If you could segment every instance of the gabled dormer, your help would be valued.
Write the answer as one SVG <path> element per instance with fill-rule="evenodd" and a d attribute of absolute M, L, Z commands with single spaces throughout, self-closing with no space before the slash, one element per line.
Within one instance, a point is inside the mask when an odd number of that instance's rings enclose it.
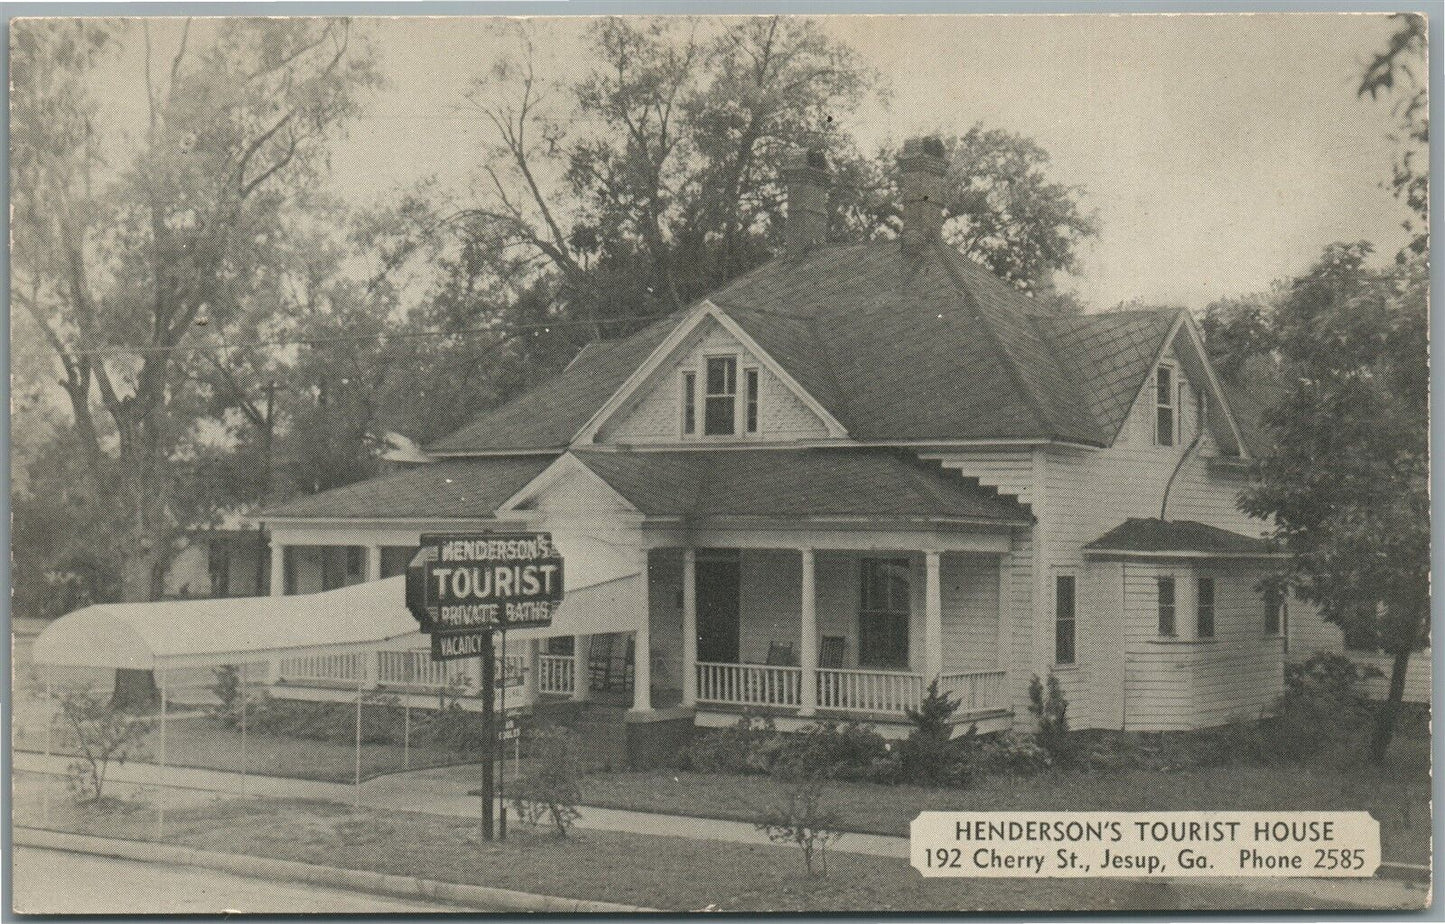
<path fill-rule="evenodd" d="M 846 430 L 737 321 L 715 305 L 706 302 L 688 315 L 578 436 L 577 444 L 656 445 L 779 444 L 822 441 L 846 437 Z"/>

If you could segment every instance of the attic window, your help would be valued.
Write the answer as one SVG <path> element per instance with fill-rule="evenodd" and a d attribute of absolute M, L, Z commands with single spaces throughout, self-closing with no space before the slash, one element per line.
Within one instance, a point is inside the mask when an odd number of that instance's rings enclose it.
<path fill-rule="evenodd" d="M 704 435 L 733 435 L 736 431 L 737 389 L 737 358 L 732 356 L 719 357 L 709 357 L 706 362 L 706 392 L 704 404 Z"/>
<path fill-rule="evenodd" d="M 1161 365 L 1156 369 L 1155 384 L 1155 445 L 1168 447 L 1175 445 L 1175 409 L 1174 370 L 1169 366 Z"/>
<path fill-rule="evenodd" d="M 680 402 L 682 407 L 682 431 L 684 435 L 693 435 L 696 431 L 695 382 L 696 376 L 694 372 L 689 371 L 682 373 Z"/>
<path fill-rule="evenodd" d="M 744 370 L 746 407 L 745 414 L 745 431 L 750 434 L 758 432 L 759 378 L 759 371 L 755 367 Z"/>

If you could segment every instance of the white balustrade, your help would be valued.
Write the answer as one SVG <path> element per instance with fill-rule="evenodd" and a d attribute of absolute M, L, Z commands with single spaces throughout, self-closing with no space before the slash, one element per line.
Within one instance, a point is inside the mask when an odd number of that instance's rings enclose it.
<path fill-rule="evenodd" d="M 1005 671 L 1001 670 L 944 673 L 940 678 L 940 689 L 951 694 L 960 703 L 956 715 L 1000 709 L 1005 708 L 1004 697 Z"/>
<path fill-rule="evenodd" d="M 899 713 L 919 707 L 924 686 L 921 675 L 915 673 L 828 668 L 819 670 L 819 708 L 827 709 L 889 713 Z"/>
<path fill-rule="evenodd" d="M 801 667 L 785 666 L 698 662 L 698 701 L 746 706 L 750 705 L 796 707 L 801 704 Z"/>
<path fill-rule="evenodd" d="M 344 682 L 354 684 L 364 677 L 363 653 L 348 654 L 321 654 L 279 659 L 279 674 L 281 681 L 296 683 L 314 682 L 337 683 Z"/>
<path fill-rule="evenodd" d="M 538 672 L 538 692 L 545 694 L 572 694 L 575 683 L 575 659 L 569 655 L 545 655 L 539 655 Z"/>

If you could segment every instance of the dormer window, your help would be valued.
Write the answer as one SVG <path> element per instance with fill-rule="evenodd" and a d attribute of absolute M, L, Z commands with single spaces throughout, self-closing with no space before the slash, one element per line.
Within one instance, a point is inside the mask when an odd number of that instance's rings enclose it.
<path fill-rule="evenodd" d="M 704 402 L 704 436 L 731 435 L 736 432 L 737 400 L 737 359 L 733 356 L 708 357 L 706 361 L 706 392 Z"/>
<path fill-rule="evenodd" d="M 1155 445 L 1167 447 L 1175 445 L 1175 426 L 1176 410 L 1174 380 L 1174 370 L 1172 366 L 1161 365 L 1156 369 L 1155 384 Z"/>
<path fill-rule="evenodd" d="M 682 407 L 682 431 L 685 436 L 695 435 L 696 430 L 696 412 L 695 397 L 696 391 L 695 372 L 687 371 L 682 374 L 680 403 Z"/>

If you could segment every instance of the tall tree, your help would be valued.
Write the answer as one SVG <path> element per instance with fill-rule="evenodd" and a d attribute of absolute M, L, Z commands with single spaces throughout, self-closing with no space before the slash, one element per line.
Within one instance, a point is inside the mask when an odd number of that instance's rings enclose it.
<path fill-rule="evenodd" d="M 1263 416 L 1276 449 L 1258 463 L 1255 480 L 1240 498 L 1241 510 L 1272 522 L 1274 537 L 1288 554 L 1285 578 L 1303 598 L 1317 605 L 1322 616 L 1356 639 L 1370 638 L 1393 659 L 1387 700 L 1379 712 L 1371 747 L 1373 758 L 1382 760 L 1391 738 L 1411 653 L 1428 644 L 1430 544 L 1427 323 L 1428 279 L 1419 265 L 1377 271 L 1366 266 L 1369 244 L 1332 245 L 1312 270 L 1295 281 L 1271 318 L 1272 337 L 1282 364 L 1280 395 Z"/>
<path fill-rule="evenodd" d="M 210 483 L 194 464 L 207 455 L 197 424 L 206 402 L 193 386 L 198 360 L 186 349 L 205 333 L 224 339 L 258 313 L 271 314 L 288 232 L 325 172 L 328 143 L 357 111 L 363 91 L 378 82 L 369 51 L 353 41 L 347 21 L 294 18 L 187 22 L 161 62 L 147 23 L 141 29 L 148 117 L 134 157 L 112 156 L 108 165 L 94 124 L 97 107 L 86 91 L 99 43 L 84 23 L 35 19 L 16 25 L 12 102 L 15 260 L 12 294 L 39 326 L 62 367 L 76 441 L 112 504 L 124 512 L 122 587 L 127 600 L 157 596 L 180 536 L 206 511 L 193 485 Z"/>

